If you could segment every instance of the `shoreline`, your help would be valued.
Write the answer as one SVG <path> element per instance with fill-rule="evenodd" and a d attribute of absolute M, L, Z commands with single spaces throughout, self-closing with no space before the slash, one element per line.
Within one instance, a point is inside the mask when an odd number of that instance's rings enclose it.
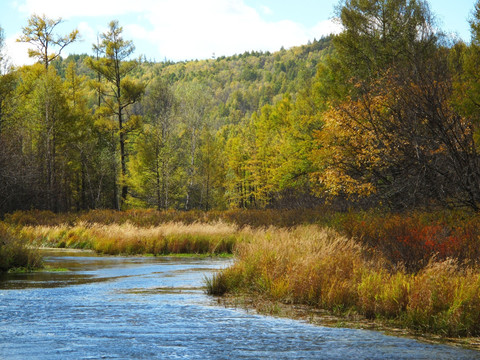
<path fill-rule="evenodd" d="M 263 297 L 246 294 L 233 295 L 227 294 L 222 296 L 212 296 L 212 302 L 217 306 L 222 306 L 226 308 L 242 309 L 248 312 L 250 311 L 260 315 L 284 318 L 305 322 L 314 326 L 333 328 L 343 328 L 374 331 L 380 332 L 386 335 L 411 339 L 430 344 L 454 346 L 477 351 L 480 351 L 480 337 L 467 337 L 463 338 L 443 337 L 441 335 L 429 334 L 420 334 L 408 329 L 393 324 L 389 325 L 387 322 L 380 319 L 376 320 L 369 320 L 357 313 L 353 313 L 345 315 L 335 315 L 327 310 L 321 309 L 306 305 L 296 304 L 287 304 L 262 298 Z"/>

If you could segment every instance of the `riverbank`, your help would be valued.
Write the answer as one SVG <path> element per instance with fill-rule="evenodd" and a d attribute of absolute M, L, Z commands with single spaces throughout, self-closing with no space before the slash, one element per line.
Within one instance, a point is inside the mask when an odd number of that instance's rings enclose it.
<path fill-rule="evenodd" d="M 340 314 L 306 305 L 292 304 L 286 304 L 281 302 L 263 298 L 252 294 L 234 295 L 228 293 L 223 296 L 215 298 L 215 304 L 226 308 L 241 309 L 249 313 L 256 313 L 262 315 L 298 320 L 299 321 L 317 326 L 332 328 L 344 328 L 377 331 L 389 336 L 399 337 L 417 340 L 429 344 L 441 344 L 480 351 L 480 337 L 449 337 L 436 334 L 417 332 L 403 327 L 397 326 L 388 321 L 370 320 L 357 313 Z"/>
<path fill-rule="evenodd" d="M 410 330 L 419 334 L 436 334 L 445 337 L 480 337 L 480 268 L 453 259 L 439 260 L 432 259 L 420 271 L 412 272 L 401 266 L 394 267 L 381 253 L 340 235 L 335 231 L 312 226 L 303 226 L 288 230 L 280 229 L 257 230 L 251 241 L 237 244 L 236 263 L 207 280 L 208 293 L 216 295 L 230 294 L 236 296 L 267 300 L 272 302 L 293 305 L 305 305 L 315 309 L 323 309 L 342 317 L 357 314 L 366 319 Z"/>
<path fill-rule="evenodd" d="M 234 265 L 206 280 L 209 294 L 248 297 L 267 303 L 306 306 L 314 310 L 326 310 L 331 314 L 345 318 L 354 314 L 371 322 L 390 325 L 420 334 L 436 334 L 442 337 L 480 337 L 480 218 L 477 214 L 455 213 L 414 213 L 406 215 L 377 213 L 373 212 L 337 213 L 314 211 L 279 211 L 277 218 L 274 211 L 184 212 L 137 210 L 125 212 L 99 210 L 80 214 L 55 214 L 48 212 L 19 212 L 7 216 L 5 221 L 17 235 L 31 244 L 45 247 L 90 249 L 100 253 L 115 255 L 169 255 L 176 254 L 211 255 L 234 254 L 236 261 Z M 269 222 L 286 226 L 266 226 Z"/>
<path fill-rule="evenodd" d="M 0 272 L 15 271 L 29 271 L 43 267 L 42 266 L 42 257 L 37 251 L 29 246 L 26 240 L 19 237 L 17 235 L 10 227 L 0 222 Z"/>
<path fill-rule="evenodd" d="M 232 254 L 235 244 L 243 239 L 246 234 L 237 231 L 235 226 L 222 223 L 206 224 L 195 223 L 187 225 L 180 223 L 168 223 L 153 227 L 140 227 L 129 223 L 104 225 L 95 223 L 91 224 L 81 222 L 71 226 L 66 224 L 54 226 L 27 226 L 19 227 L 17 231 L 19 236 L 33 246 L 44 247 L 82 249 L 88 249 L 99 253 L 111 255 L 176 255 L 181 254 L 214 255 Z"/>

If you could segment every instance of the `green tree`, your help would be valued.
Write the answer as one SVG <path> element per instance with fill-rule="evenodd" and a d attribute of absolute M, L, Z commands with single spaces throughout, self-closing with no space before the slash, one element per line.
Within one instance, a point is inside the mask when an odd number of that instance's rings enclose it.
<path fill-rule="evenodd" d="M 185 209 L 188 210 L 195 207 L 199 204 L 199 196 L 198 191 L 199 185 L 196 181 L 199 163 L 198 159 L 200 144 L 200 138 L 202 130 L 208 122 L 213 102 L 213 98 L 210 90 L 205 84 L 198 82 L 192 82 L 191 84 L 185 85 L 177 88 L 176 96 L 180 99 L 180 115 L 181 120 L 183 137 L 185 142 L 187 157 L 186 171 L 187 175 L 187 190 L 185 200 Z"/>
<path fill-rule="evenodd" d="M 211 210 L 215 205 L 219 205 L 223 203 L 224 160 L 221 145 L 221 141 L 207 125 L 202 130 L 200 136 L 199 163 L 198 176 L 201 187 L 201 198 L 200 203 L 202 208 L 206 211 Z"/>
<path fill-rule="evenodd" d="M 17 73 L 10 67 L 7 59 L 7 55 L 4 50 L 4 32 L 0 26 L 0 193 L 4 196 L 0 196 L 0 216 L 9 209 L 8 199 L 12 197 L 12 186 L 15 181 L 16 176 L 11 176 L 15 166 L 12 162 L 13 155 L 10 151 L 12 143 L 11 136 L 5 132 L 9 122 L 13 117 L 16 105 L 15 89 L 18 77 Z"/>
<path fill-rule="evenodd" d="M 59 128 L 57 127 L 62 126 L 62 121 L 68 117 L 65 111 L 64 100 L 63 96 L 59 90 L 61 86 L 57 77 L 55 70 L 49 68 L 49 63 L 59 57 L 62 50 L 68 45 L 76 40 L 78 36 L 78 30 L 74 30 L 70 34 L 63 36 L 54 34 L 55 28 L 63 21 L 60 19 L 50 19 L 45 16 L 32 15 L 28 21 L 28 26 L 23 28 L 23 35 L 16 41 L 30 43 L 34 48 L 29 50 L 29 56 L 36 58 L 44 65 L 45 71 L 42 75 L 43 79 L 38 79 L 37 86 L 35 92 L 37 106 L 43 107 L 43 124 L 39 127 L 45 132 L 42 136 L 44 145 L 42 149 L 45 160 L 44 164 L 45 168 L 46 187 L 45 191 L 47 197 L 46 202 L 49 209 L 58 210 L 60 205 L 59 200 L 59 192 L 57 174 L 57 167 L 58 163 L 57 158 L 58 153 L 57 145 L 62 139 L 58 138 Z M 57 47 L 57 52 L 52 50 Z"/>
<path fill-rule="evenodd" d="M 132 126 L 126 126 L 128 118 L 126 111 L 128 107 L 139 101 L 143 94 L 145 89 L 145 85 L 135 81 L 128 76 L 139 65 L 137 60 L 129 60 L 135 49 L 132 41 L 124 40 L 122 36 L 123 28 L 119 26 L 118 21 L 110 21 L 109 30 L 101 35 L 101 44 L 97 47 L 103 56 L 97 60 L 89 58 L 87 62 L 88 66 L 102 76 L 109 85 L 102 87 L 98 85 L 104 99 L 104 105 L 110 113 L 117 118 L 117 127 L 120 150 L 121 176 L 121 203 L 125 202 L 128 193 L 127 176 L 127 150 L 126 145 L 127 135 Z M 118 202 L 116 208 L 122 207 Z"/>
<path fill-rule="evenodd" d="M 144 123 L 143 128 L 135 143 L 135 149 L 136 155 L 131 164 L 132 183 L 136 191 L 148 205 L 154 205 L 160 210 L 169 208 L 172 204 L 171 199 L 175 197 L 173 189 L 175 188 L 174 179 L 175 172 L 178 165 L 178 148 L 177 125 L 174 118 L 177 106 L 177 102 L 170 86 L 158 77 L 148 88 L 142 103 L 144 110 Z"/>
<path fill-rule="evenodd" d="M 13 99 L 12 98 L 15 88 L 17 77 L 16 73 L 9 64 L 7 55 L 4 50 L 4 33 L 2 28 L 0 26 L 0 135 L 2 131 L 3 124 L 8 115 L 12 110 L 11 103 Z"/>

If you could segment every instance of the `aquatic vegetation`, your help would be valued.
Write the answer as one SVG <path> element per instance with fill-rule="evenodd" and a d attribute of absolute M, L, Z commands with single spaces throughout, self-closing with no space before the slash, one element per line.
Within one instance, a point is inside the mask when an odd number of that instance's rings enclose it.
<path fill-rule="evenodd" d="M 313 226 L 301 226 L 290 230 L 278 229 L 256 230 L 250 241 L 238 243 L 236 252 L 237 262 L 206 281 L 208 293 L 219 295 L 226 293 L 239 293 L 291 304 L 303 304 L 341 314 L 354 311 L 370 319 L 390 321 L 397 325 L 418 331 L 440 334 L 446 336 L 480 336 L 480 270 L 452 259 L 440 260 L 431 259 L 429 263 L 418 272 L 408 272 L 405 267 L 393 268 L 391 263 L 380 252 L 376 252 L 357 242 L 340 235 L 334 231 Z"/>
<path fill-rule="evenodd" d="M 28 246 L 26 241 L 20 237 L 19 237 L 6 225 L 0 222 L 0 271 L 10 271 L 14 269 L 22 269 L 22 271 L 28 271 L 42 266 L 42 259 L 38 251 Z"/>
<path fill-rule="evenodd" d="M 226 282 L 227 278 L 223 272 L 213 274 L 211 277 L 206 277 L 204 278 L 204 282 L 206 286 L 206 293 L 210 295 L 220 296 L 225 294 L 228 290 L 228 286 Z"/>
<path fill-rule="evenodd" d="M 235 210 L 223 212 L 186 212 L 146 210 L 133 210 L 125 212 L 99 210 L 81 214 L 76 218 L 71 214 L 54 214 L 47 212 L 19 212 L 7 216 L 5 226 L 19 238 L 27 239 L 31 245 L 88 249 L 107 254 L 147 254 L 151 255 L 190 254 L 216 255 L 235 254 L 236 262 L 230 267 L 205 280 L 207 291 L 211 295 L 240 294 L 291 304 L 302 304 L 341 314 L 354 312 L 370 319 L 379 319 L 418 331 L 451 336 L 480 336 L 480 216 L 461 212 L 395 214 L 376 212 L 362 212 L 340 213 L 289 210 L 278 212 L 278 219 L 273 210 Z"/>
<path fill-rule="evenodd" d="M 32 243 L 40 246 L 49 247 L 91 249 L 101 253 L 114 255 L 119 254 L 147 254 L 160 255 L 186 253 L 201 254 L 217 254 L 232 253 L 236 243 L 243 235 L 237 232 L 235 226 L 219 222 L 210 224 L 193 223 L 188 225 L 180 223 L 168 223 L 153 227 L 139 227 L 130 223 L 104 225 L 81 222 L 73 226 L 66 225 L 50 226 L 23 226 L 19 232 Z"/>

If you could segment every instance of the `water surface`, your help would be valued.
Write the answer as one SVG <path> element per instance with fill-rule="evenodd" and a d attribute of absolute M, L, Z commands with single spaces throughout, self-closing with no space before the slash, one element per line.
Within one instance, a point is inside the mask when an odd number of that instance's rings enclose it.
<path fill-rule="evenodd" d="M 70 271 L 29 274 L 8 274 L 0 278 L 0 359 L 225 359 L 480 359 L 479 352 L 442 345 L 431 345 L 409 339 L 392 337 L 373 331 L 319 327 L 297 321 L 250 314 L 244 311 L 219 307 L 203 292 L 203 278 L 217 269 L 227 266 L 230 260 L 216 259 L 123 257 L 103 257 L 88 253 L 59 253 L 51 252 L 46 259 L 49 266 L 66 268 Z"/>

